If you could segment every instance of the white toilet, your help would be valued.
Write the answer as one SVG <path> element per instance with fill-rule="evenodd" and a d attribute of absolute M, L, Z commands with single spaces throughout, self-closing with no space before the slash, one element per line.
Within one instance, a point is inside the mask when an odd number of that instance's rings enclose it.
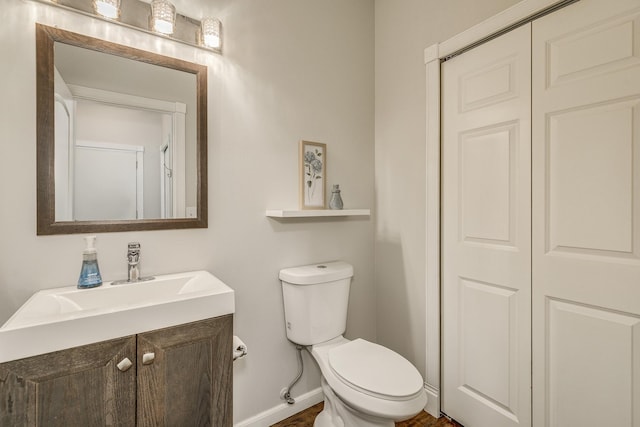
<path fill-rule="evenodd" d="M 393 427 L 395 422 L 413 417 L 425 408 L 427 400 L 422 377 L 415 367 L 405 358 L 389 349 L 362 339 L 349 340 L 343 337 L 346 326 L 350 282 L 353 275 L 353 267 L 345 262 L 326 263 L 283 269 L 278 276 L 282 282 L 287 336 L 290 341 L 307 347 L 318 364 L 322 374 L 322 389 L 324 393 L 324 409 L 315 420 L 314 427 Z"/>

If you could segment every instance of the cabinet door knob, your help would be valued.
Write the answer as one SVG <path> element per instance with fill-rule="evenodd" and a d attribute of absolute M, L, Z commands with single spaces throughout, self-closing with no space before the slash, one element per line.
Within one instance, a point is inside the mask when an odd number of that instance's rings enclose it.
<path fill-rule="evenodd" d="M 154 352 L 144 353 L 143 356 L 142 361 L 143 365 L 148 365 L 153 363 L 155 358 L 155 354 Z"/>
<path fill-rule="evenodd" d="M 132 363 L 129 358 L 125 358 L 117 364 L 118 369 L 123 372 L 127 371 L 133 364 Z"/>

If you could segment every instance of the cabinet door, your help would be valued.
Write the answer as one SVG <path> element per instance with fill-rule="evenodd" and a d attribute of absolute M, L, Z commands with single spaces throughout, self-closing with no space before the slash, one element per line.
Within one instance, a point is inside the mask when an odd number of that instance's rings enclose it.
<path fill-rule="evenodd" d="M 232 426 L 232 316 L 229 315 L 138 335 L 138 399 L 137 418 L 139 426 L 214 426 L 219 427 Z"/>
<path fill-rule="evenodd" d="M 132 366 L 123 372 L 116 365 L 125 358 L 133 359 L 135 355 L 136 338 L 132 336 L 0 364 L 0 426 L 104 426 L 133 426 L 135 422 L 136 367 Z"/>

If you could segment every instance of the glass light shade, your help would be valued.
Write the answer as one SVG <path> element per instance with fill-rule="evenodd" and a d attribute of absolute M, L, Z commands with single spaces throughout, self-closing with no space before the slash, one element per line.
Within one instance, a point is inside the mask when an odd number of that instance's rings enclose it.
<path fill-rule="evenodd" d="M 151 3 L 151 29 L 156 32 L 169 35 L 174 33 L 174 29 L 176 12 L 173 4 L 166 0 L 153 0 Z"/>
<path fill-rule="evenodd" d="M 212 18 L 203 18 L 201 22 L 201 26 L 200 30 L 201 34 L 201 44 L 206 47 L 212 48 L 216 48 L 216 49 L 221 47 L 221 23 L 218 19 Z"/>
<path fill-rule="evenodd" d="M 120 6 L 121 0 L 94 0 L 94 9 L 96 13 L 104 17 L 112 19 L 118 19 L 120 16 Z"/>

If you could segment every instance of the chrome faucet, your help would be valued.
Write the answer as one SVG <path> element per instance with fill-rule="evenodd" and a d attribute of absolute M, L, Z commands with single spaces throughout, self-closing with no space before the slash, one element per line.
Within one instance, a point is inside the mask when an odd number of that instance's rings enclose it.
<path fill-rule="evenodd" d="M 153 280 L 155 278 L 152 276 L 144 277 L 140 277 L 139 261 L 140 259 L 140 242 L 131 242 L 128 244 L 127 259 L 127 279 L 118 280 L 111 283 L 111 285 L 118 285 L 142 282 L 147 281 Z"/>
<path fill-rule="evenodd" d="M 140 277 L 139 265 L 140 251 L 140 242 L 132 242 L 128 244 L 127 260 L 128 258 L 128 265 L 127 282 L 135 282 L 139 281 Z"/>

